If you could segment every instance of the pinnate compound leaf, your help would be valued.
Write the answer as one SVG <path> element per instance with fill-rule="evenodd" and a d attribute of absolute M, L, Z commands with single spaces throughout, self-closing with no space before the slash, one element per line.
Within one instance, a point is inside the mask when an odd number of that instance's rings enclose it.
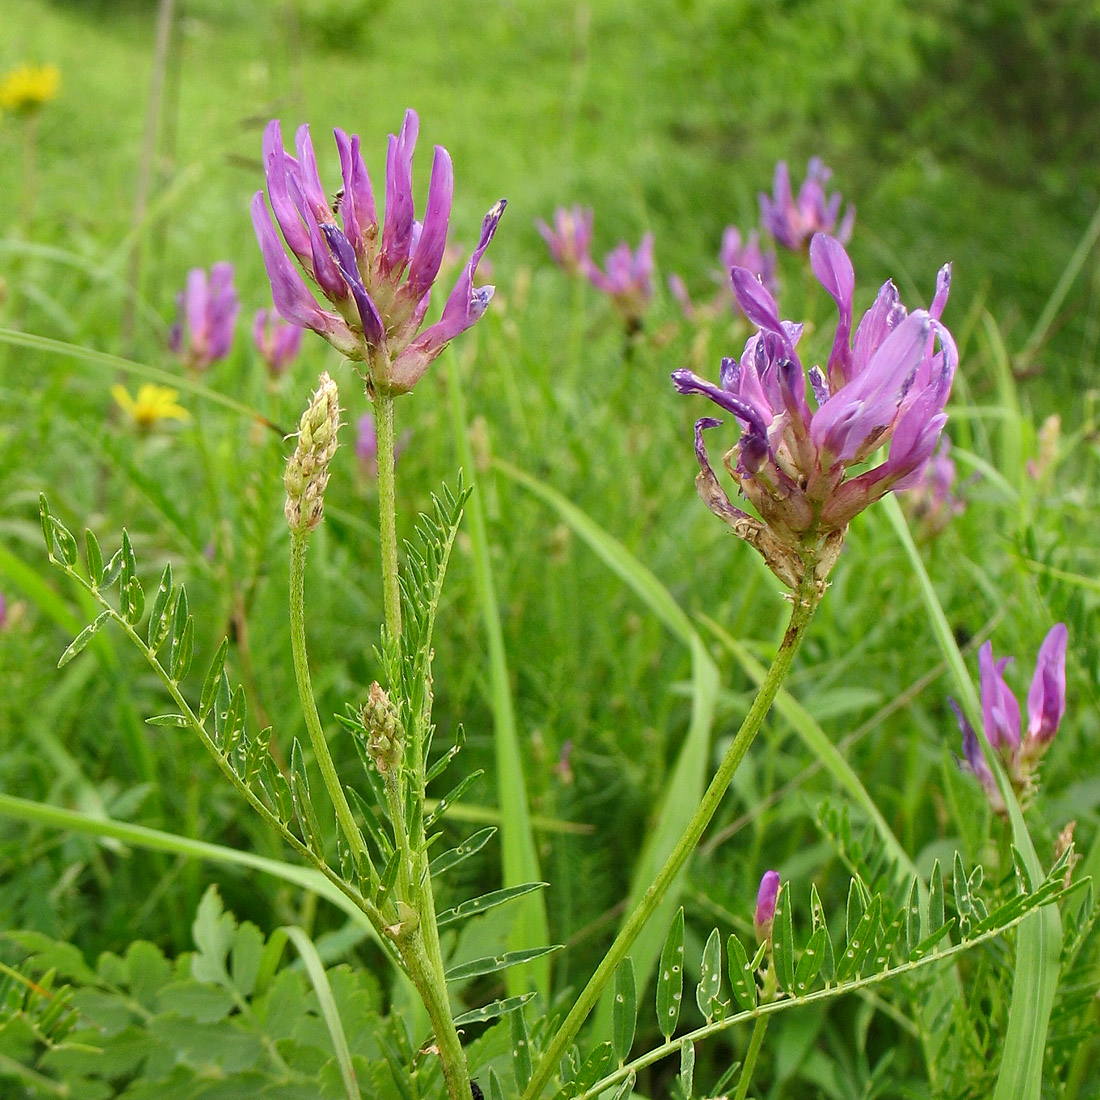
<path fill-rule="evenodd" d="M 674 918 L 661 954 L 657 977 L 656 1008 L 659 1029 L 667 1041 L 674 1033 L 679 1017 L 682 999 L 684 948 L 684 912 L 682 906 Z"/>
<path fill-rule="evenodd" d="M 727 954 L 728 968 L 734 999 L 740 1011 L 753 1011 L 757 1005 L 757 989 L 753 969 L 744 947 L 736 934 L 731 934 L 727 941 Z"/>
<path fill-rule="evenodd" d="M 612 1042 L 614 1053 L 619 1065 L 623 1064 L 627 1058 L 634 1041 L 637 1017 L 637 1000 L 634 968 L 632 958 L 627 956 L 616 970 L 614 986 Z"/>
<path fill-rule="evenodd" d="M 62 668 L 81 653 L 110 617 L 110 611 L 102 611 L 95 620 L 81 631 L 63 653 L 59 659 L 57 667 Z"/>

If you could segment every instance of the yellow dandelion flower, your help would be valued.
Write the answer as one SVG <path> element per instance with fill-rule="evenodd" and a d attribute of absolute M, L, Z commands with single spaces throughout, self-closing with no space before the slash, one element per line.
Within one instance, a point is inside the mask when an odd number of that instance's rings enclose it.
<path fill-rule="evenodd" d="M 191 419 L 190 413 L 177 403 L 178 391 L 172 388 L 146 383 L 139 388 L 136 401 L 122 385 L 114 385 L 110 391 L 117 404 L 141 431 L 148 431 L 161 420 L 172 419 L 186 422 Z"/>
<path fill-rule="evenodd" d="M 0 77 L 0 108 L 19 114 L 30 114 L 57 97 L 60 84 L 60 70 L 54 65 L 38 66 L 26 63 Z"/>

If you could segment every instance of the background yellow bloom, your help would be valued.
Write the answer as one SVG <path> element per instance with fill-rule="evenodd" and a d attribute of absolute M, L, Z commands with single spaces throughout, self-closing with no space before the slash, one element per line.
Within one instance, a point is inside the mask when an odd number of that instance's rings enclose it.
<path fill-rule="evenodd" d="M 178 391 L 169 387 L 146 383 L 139 388 L 136 401 L 130 394 L 126 388 L 121 385 L 112 386 L 111 393 L 116 402 L 141 430 L 150 430 L 159 420 L 172 419 L 186 422 L 191 419 L 189 412 L 177 403 Z"/>
<path fill-rule="evenodd" d="M 57 96 L 60 85 L 60 71 L 54 64 L 38 66 L 25 63 L 0 78 L 0 108 L 24 114 L 33 112 Z"/>

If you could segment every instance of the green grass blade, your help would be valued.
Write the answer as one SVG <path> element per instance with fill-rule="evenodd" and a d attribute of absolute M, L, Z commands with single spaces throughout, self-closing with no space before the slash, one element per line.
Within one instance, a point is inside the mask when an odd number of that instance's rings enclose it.
<path fill-rule="evenodd" d="M 488 644 L 498 796 L 501 815 L 502 887 L 509 888 L 542 879 L 531 821 L 523 763 L 518 736 L 499 609 L 492 574 L 487 527 L 481 494 L 475 489 L 465 507 L 472 541 L 476 582 Z M 544 896 L 540 890 L 521 898 L 514 907 L 515 917 L 509 933 L 508 946 L 513 950 L 549 943 L 549 929 Z M 446 355 L 454 432 L 461 468 L 474 470 L 462 385 L 456 357 Z M 525 965 L 508 969 L 505 983 L 510 999 L 523 994 L 533 985 L 548 1002 L 550 993 L 550 966 L 545 956 Z"/>
<path fill-rule="evenodd" d="M 321 1014 L 332 1041 L 347 1100 L 361 1100 L 350 1051 L 334 997 L 322 962 L 314 944 L 302 929 L 296 926 L 284 926 L 280 929 L 294 944 L 301 958 L 317 998 Z"/>
<path fill-rule="evenodd" d="M 1050 1015 L 1058 980 L 1062 933 L 1061 919 L 1056 907 L 1049 904 L 1026 918 L 1019 927 L 1016 951 L 1016 969 L 1002 1060 L 993 1100 L 1039 1100 L 1043 1060 Z M 881 503 L 910 561 L 937 640 L 954 677 L 962 706 L 975 729 L 983 726 L 979 699 L 960 651 L 896 498 L 888 494 Z M 978 740 L 997 781 L 1008 812 L 1013 839 L 1034 882 L 1042 882 L 1045 875 L 1016 799 L 1000 763 L 983 738 Z"/>
<path fill-rule="evenodd" d="M 626 912 L 632 912 L 682 834 L 705 789 L 712 726 L 720 681 L 718 670 L 690 620 L 660 580 L 623 545 L 560 493 L 510 464 L 497 459 L 496 468 L 548 504 L 677 638 L 689 646 L 692 662 L 692 707 L 689 729 L 668 784 L 667 793 L 655 826 L 634 868 Z M 678 883 L 671 888 L 631 947 L 639 994 L 646 989 L 659 959 L 665 931 L 680 904 Z M 609 987 L 601 998 L 591 1031 L 596 1043 L 612 1038 L 614 995 Z M 677 881 L 683 883 L 686 867 Z"/>

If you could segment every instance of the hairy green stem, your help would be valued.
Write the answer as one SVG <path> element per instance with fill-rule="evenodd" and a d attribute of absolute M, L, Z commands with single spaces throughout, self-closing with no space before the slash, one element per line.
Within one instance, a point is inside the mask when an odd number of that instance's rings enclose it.
<path fill-rule="evenodd" d="M 373 397 L 376 423 L 381 556 L 386 630 L 393 640 L 399 639 L 402 633 L 396 526 L 395 453 L 394 396 L 377 391 Z"/>
<path fill-rule="evenodd" d="M 786 676 L 822 595 L 822 588 L 814 577 L 816 557 L 804 560 L 804 577 L 794 596 L 790 621 L 774 660 L 751 707 L 694 814 L 664 865 L 623 927 L 542 1056 L 522 1099 L 533 1100 L 541 1095 L 564 1054 L 596 1003 L 604 988 L 695 848 L 717 809 L 736 771 L 756 736 L 782 682 Z"/>
<path fill-rule="evenodd" d="M 332 759 L 321 723 L 312 688 L 306 646 L 304 595 L 305 566 L 308 535 L 307 530 L 294 530 L 291 537 L 290 574 L 290 609 L 292 650 L 294 669 L 303 716 L 318 765 L 327 791 L 335 809 L 337 820 L 358 863 L 369 864 L 369 856 L 363 836 L 355 820 Z"/>
<path fill-rule="evenodd" d="M 740 1072 L 740 1078 L 734 1100 L 745 1100 L 755 1066 L 767 1029 L 770 1017 L 766 1016 L 760 1016 L 756 1020 L 744 1062 Z"/>

